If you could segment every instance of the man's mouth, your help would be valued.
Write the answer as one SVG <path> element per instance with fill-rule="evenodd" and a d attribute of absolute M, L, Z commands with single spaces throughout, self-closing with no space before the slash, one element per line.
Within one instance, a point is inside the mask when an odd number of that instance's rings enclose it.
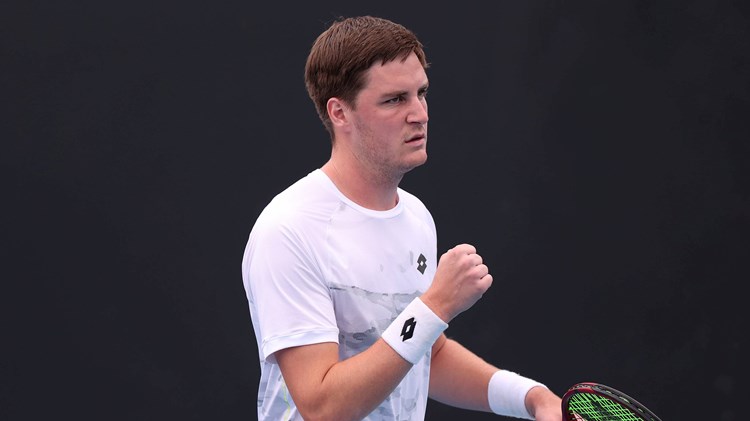
<path fill-rule="evenodd" d="M 408 139 L 407 142 L 407 143 L 424 139 L 426 136 L 426 134 L 425 133 L 421 133 L 416 135 L 415 135 Z"/>

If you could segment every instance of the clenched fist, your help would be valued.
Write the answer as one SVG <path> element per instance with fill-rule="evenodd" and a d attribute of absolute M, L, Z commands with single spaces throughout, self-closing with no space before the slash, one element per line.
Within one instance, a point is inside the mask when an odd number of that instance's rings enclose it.
<path fill-rule="evenodd" d="M 437 315 L 447 323 L 459 314 L 474 305 L 482 296 L 492 284 L 493 279 L 481 256 L 477 254 L 474 246 L 467 244 L 460 244 L 449 250 L 440 257 L 432 284 L 428 290 L 421 296 L 421 300 Z"/>

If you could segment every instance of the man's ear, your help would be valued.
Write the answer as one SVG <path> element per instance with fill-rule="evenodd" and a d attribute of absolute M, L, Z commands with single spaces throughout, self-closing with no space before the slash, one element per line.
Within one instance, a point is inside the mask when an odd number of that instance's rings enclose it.
<path fill-rule="evenodd" d="M 327 102 L 327 111 L 330 119 L 333 126 L 341 126 L 345 125 L 349 123 L 348 116 L 349 107 L 341 100 L 335 97 L 331 97 Z"/>

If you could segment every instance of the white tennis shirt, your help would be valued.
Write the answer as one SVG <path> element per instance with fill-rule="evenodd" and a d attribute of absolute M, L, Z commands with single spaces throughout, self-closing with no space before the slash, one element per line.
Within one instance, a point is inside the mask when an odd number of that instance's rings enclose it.
<path fill-rule="evenodd" d="M 404 308 L 429 287 L 435 273 L 437 254 L 436 230 L 432 216 L 420 200 L 402 189 L 398 190 L 399 203 L 389 211 L 374 211 L 361 207 L 344 196 L 321 169 L 316 169 L 276 196 L 260 214 L 250 234 L 242 262 L 242 275 L 259 352 L 261 371 L 257 405 L 259 420 L 301 420 L 273 356 L 275 351 L 289 347 L 326 342 L 338 342 L 341 361 L 370 347 Z M 423 420 L 428 396 L 430 353 L 428 352 L 410 371 L 389 397 L 365 419 L 370 420 Z"/>

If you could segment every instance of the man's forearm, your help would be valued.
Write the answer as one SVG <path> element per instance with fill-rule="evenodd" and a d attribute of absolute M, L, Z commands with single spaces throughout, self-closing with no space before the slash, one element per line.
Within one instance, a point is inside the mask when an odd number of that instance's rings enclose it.
<path fill-rule="evenodd" d="M 488 384 L 491 377 L 498 369 L 485 361 L 452 339 L 444 339 L 444 343 L 433 354 L 430 375 L 430 397 L 445 404 L 461 408 L 489 412 L 490 410 L 487 397 Z"/>

